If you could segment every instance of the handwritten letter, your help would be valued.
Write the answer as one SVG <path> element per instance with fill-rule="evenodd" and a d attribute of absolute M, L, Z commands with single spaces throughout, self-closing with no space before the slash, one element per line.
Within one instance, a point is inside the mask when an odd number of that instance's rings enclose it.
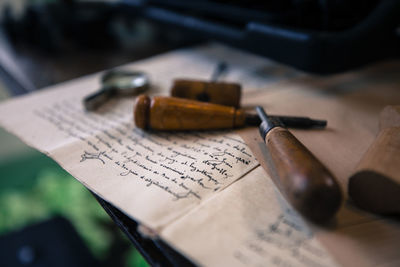
<path fill-rule="evenodd" d="M 307 224 L 287 203 L 273 185 L 271 180 L 260 166 L 251 172 L 244 178 L 233 184 L 210 201 L 192 211 L 164 229 L 161 233 L 162 236 L 181 250 L 190 253 L 197 261 L 210 266 L 242 266 L 259 267 L 263 266 L 286 267 L 328 267 L 337 266 L 327 251 L 316 239 L 312 230 Z M 208 221 L 212 221 L 212 227 L 207 229 Z M 187 239 L 188 234 L 191 238 Z"/>
<path fill-rule="evenodd" d="M 14 130 L 26 132 L 23 137 L 39 149 L 49 154 L 73 175 L 90 189 L 122 209 L 137 220 L 155 228 L 164 225 L 218 192 L 251 170 L 258 164 L 248 147 L 239 136 L 229 131 L 209 132 L 147 132 L 135 127 L 133 121 L 133 99 L 117 99 L 107 104 L 97 112 L 86 112 L 81 103 L 82 98 L 70 92 L 62 99 L 46 96 L 54 92 L 43 93 L 41 105 L 27 105 L 22 110 L 23 116 L 27 123 Z M 21 107 L 26 99 L 22 99 L 5 112 L 11 112 L 17 106 Z M 39 137 L 42 141 L 36 142 Z"/>
<path fill-rule="evenodd" d="M 234 181 L 255 166 L 254 158 L 244 142 L 237 135 L 227 132 L 159 133 L 155 132 L 149 133 L 134 127 L 130 111 L 119 107 L 102 114 L 91 113 L 84 116 L 82 109 L 77 107 L 72 100 L 64 100 L 47 107 L 35 109 L 34 115 L 50 124 L 53 129 L 65 133 L 66 137 L 73 137 L 76 142 L 80 142 L 81 154 L 75 161 L 83 167 L 90 161 L 97 161 L 99 169 L 104 168 L 112 168 L 116 170 L 116 175 L 139 180 L 147 187 L 156 187 L 160 190 L 160 194 L 169 194 L 171 199 L 177 201 L 184 198 L 192 198 L 200 200 L 210 193 L 215 192 Z M 104 177 L 104 179 L 112 179 L 112 177 Z"/>

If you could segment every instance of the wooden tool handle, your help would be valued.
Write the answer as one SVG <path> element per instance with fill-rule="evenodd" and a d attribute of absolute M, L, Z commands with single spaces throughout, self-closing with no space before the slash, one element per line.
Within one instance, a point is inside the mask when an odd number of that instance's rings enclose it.
<path fill-rule="evenodd" d="M 348 186 L 350 195 L 355 203 L 362 208 L 375 213 L 384 214 L 400 214 L 400 127 L 392 127 L 381 130 L 380 132 L 361 160 L 356 168 L 356 172 L 350 177 Z"/>
<path fill-rule="evenodd" d="M 171 90 L 171 96 L 176 97 L 212 103 L 221 105 L 232 106 L 238 109 L 240 105 L 241 91 L 241 85 L 236 83 L 218 82 L 204 81 L 198 80 L 176 79 L 173 83 Z"/>
<path fill-rule="evenodd" d="M 380 132 L 360 161 L 356 168 L 355 172 L 349 179 L 348 190 L 351 197 L 358 206 L 372 212 L 382 214 L 400 214 L 400 120 L 400 105 L 395 106 L 388 106 L 384 108 L 380 115 Z"/>
<path fill-rule="evenodd" d="M 281 127 L 275 127 L 268 132 L 265 138 L 265 142 L 269 151 L 273 168 L 277 175 L 273 178 L 283 194 L 284 194 L 292 205 L 302 214 L 308 218 L 316 222 L 321 222 L 332 218 L 341 205 L 342 195 L 340 188 L 334 177 L 318 159 L 301 143 L 286 129 Z"/>
<path fill-rule="evenodd" d="M 136 126 L 143 129 L 166 130 L 199 130 L 222 129 L 239 127 L 244 126 L 246 117 L 243 111 L 231 107 L 178 98 L 157 96 L 151 98 L 145 95 L 140 95 L 136 100 L 134 111 L 134 118 Z"/>

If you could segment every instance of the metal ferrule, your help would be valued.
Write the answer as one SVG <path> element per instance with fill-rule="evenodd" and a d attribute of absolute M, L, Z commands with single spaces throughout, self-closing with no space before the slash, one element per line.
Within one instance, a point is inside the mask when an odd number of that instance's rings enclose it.
<path fill-rule="evenodd" d="M 266 136 L 270 130 L 276 127 L 285 127 L 278 117 L 268 117 L 263 108 L 258 106 L 257 108 L 256 106 L 256 110 L 262 122 L 261 123 L 259 127 L 260 134 L 263 139 L 265 139 Z"/>

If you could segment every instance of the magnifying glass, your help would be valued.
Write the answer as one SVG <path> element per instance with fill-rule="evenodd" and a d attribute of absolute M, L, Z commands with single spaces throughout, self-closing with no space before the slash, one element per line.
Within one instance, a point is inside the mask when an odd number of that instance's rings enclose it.
<path fill-rule="evenodd" d="M 86 110 L 91 111 L 95 110 L 111 98 L 117 96 L 125 96 L 136 95 L 141 93 L 145 91 L 149 88 L 150 82 L 148 75 L 146 73 L 138 71 L 112 70 L 103 74 L 101 80 L 102 87 L 94 93 L 84 98 L 83 102 Z"/>

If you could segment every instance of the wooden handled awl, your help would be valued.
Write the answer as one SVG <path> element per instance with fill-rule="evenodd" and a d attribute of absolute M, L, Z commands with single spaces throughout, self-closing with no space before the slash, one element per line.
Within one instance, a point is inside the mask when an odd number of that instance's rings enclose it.
<path fill-rule="evenodd" d="M 239 108 L 240 104 L 241 92 L 241 85 L 237 83 L 219 82 L 183 79 L 175 79 L 172 86 L 171 91 L 171 96 L 176 97 L 183 98 L 222 105 L 231 106 Z"/>
<path fill-rule="evenodd" d="M 349 194 L 357 205 L 369 211 L 381 214 L 400 214 L 400 106 L 389 106 L 384 109 L 380 115 L 380 131 L 375 139 L 356 167 L 355 173 L 350 177 L 348 186 Z"/>
<path fill-rule="evenodd" d="M 241 85 L 237 83 L 217 81 L 220 76 L 227 71 L 228 67 L 225 62 L 220 62 L 217 66 L 212 76 L 211 81 L 198 80 L 188 79 L 175 79 L 170 93 L 172 97 L 176 97 L 189 99 L 204 102 L 212 103 L 221 105 L 232 106 L 238 109 L 240 105 L 241 91 Z"/>
<path fill-rule="evenodd" d="M 260 127 L 260 133 L 265 142 L 270 157 L 267 160 L 273 173 L 272 177 L 275 183 L 292 206 L 307 218 L 315 222 L 323 222 L 332 218 L 341 205 L 342 199 L 342 194 L 339 186 L 334 177 L 324 165 L 297 139 L 286 129 L 278 119 L 268 117 L 262 107 L 257 107 L 257 112 L 262 120 Z"/>
<path fill-rule="evenodd" d="M 134 109 L 134 118 L 136 126 L 143 129 L 164 130 L 201 130 L 224 129 L 230 129 L 247 125 L 260 125 L 260 118 L 255 114 L 247 114 L 244 110 L 226 106 L 196 101 L 180 98 L 158 96 L 151 98 L 145 95 L 141 95 L 137 97 Z M 279 116 L 285 125 L 289 127 L 305 128 L 316 127 L 324 127 L 327 121 L 319 120 L 315 120 L 305 117 L 301 117 Z"/>

